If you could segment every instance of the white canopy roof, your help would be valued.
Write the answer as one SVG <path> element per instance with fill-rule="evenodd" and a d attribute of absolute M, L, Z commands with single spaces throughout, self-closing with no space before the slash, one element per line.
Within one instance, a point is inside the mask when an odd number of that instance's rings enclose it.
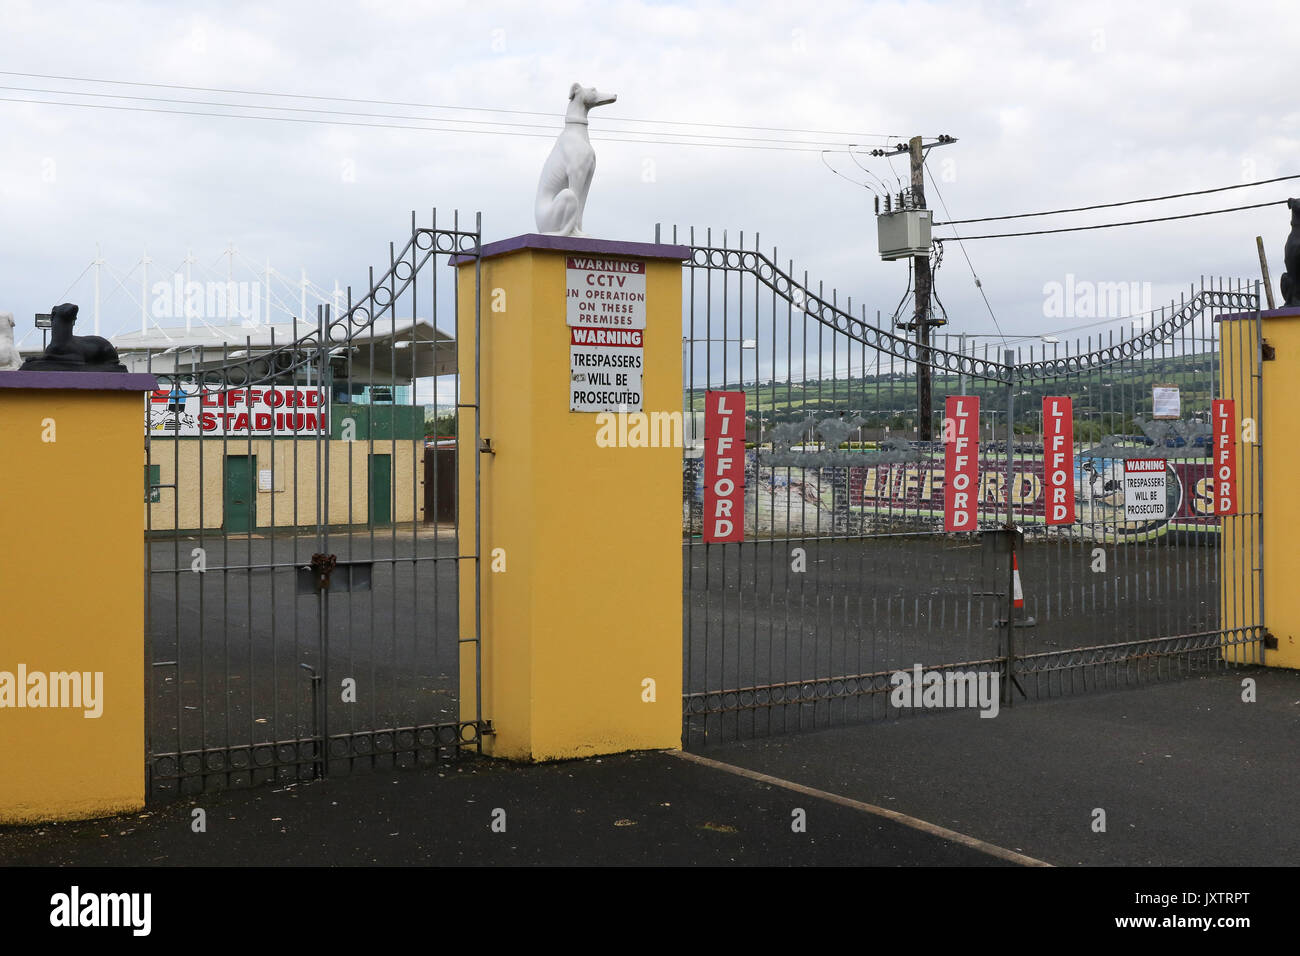
<path fill-rule="evenodd" d="M 210 370 L 248 357 L 282 349 L 314 331 L 315 325 L 300 321 L 296 327 L 291 323 L 236 325 L 200 325 L 187 329 L 180 327 L 158 327 L 116 335 L 110 339 L 130 372 L 151 371 L 161 374 Z M 359 384 L 410 384 L 413 379 L 454 373 L 456 369 L 456 341 L 424 319 L 379 319 L 371 327 L 355 331 L 350 341 L 330 343 L 330 355 L 350 354 L 349 381 Z"/>

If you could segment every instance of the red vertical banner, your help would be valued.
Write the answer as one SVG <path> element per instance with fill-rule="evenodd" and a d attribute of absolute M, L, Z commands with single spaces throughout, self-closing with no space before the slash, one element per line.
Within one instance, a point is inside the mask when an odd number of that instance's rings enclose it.
<path fill-rule="evenodd" d="M 1236 442 L 1237 435 L 1235 400 L 1212 400 L 1214 464 L 1214 515 L 1234 515 L 1238 513 L 1237 470 Z"/>
<path fill-rule="evenodd" d="M 944 531 L 971 531 L 976 529 L 978 474 L 978 444 L 979 398 L 975 396 L 948 396 L 945 401 L 945 418 L 943 429 L 945 452 Z"/>
<path fill-rule="evenodd" d="M 708 391 L 705 401 L 704 446 L 704 541 L 711 543 L 743 541 L 743 519 L 745 459 L 745 392 Z"/>
<path fill-rule="evenodd" d="M 1075 522 L 1074 464 L 1072 402 L 1071 397 L 1044 396 L 1042 400 L 1042 415 L 1045 459 L 1044 464 L 1045 499 L 1046 511 L 1045 520 L 1047 525 L 1067 525 Z"/>

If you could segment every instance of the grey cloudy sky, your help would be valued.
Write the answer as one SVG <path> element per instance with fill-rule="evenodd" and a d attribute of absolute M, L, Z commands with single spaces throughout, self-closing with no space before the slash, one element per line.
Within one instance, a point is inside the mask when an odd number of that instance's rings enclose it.
<path fill-rule="evenodd" d="M 593 114 L 593 137 L 616 126 L 615 118 L 843 131 L 872 146 L 876 135 L 949 134 L 961 139 L 932 156 L 950 212 L 958 218 L 1055 208 L 1226 185 L 1300 171 L 1300 136 L 1291 45 L 1300 34 L 1300 7 L 1290 3 L 991 2 L 987 3 L 560 2 L 100 3 L 0 0 L 0 129 L 0 308 L 15 312 L 20 332 L 66 292 L 86 310 L 91 288 L 80 276 L 101 242 L 105 259 L 125 274 L 146 250 L 168 272 L 191 248 L 202 263 L 213 264 L 231 240 L 247 258 L 318 282 L 363 285 L 367 268 L 385 262 L 388 241 L 404 242 L 411 209 L 481 211 L 488 241 L 532 230 L 532 194 L 573 80 L 618 93 L 619 102 Z M 871 309 L 892 310 L 906 282 L 906 265 L 878 259 L 870 192 L 831 174 L 816 153 L 604 141 L 585 221 L 588 233 L 608 238 L 649 239 L 656 221 L 761 233 L 763 244 Z M 1156 302 L 1202 275 L 1257 276 L 1254 236 L 1264 234 L 1277 278 L 1288 218 L 1281 206 L 1237 214 L 1079 234 L 972 242 L 966 247 L 1004 330 L 1043 332 L 1080 322 L 1043 317 L 1044 283 L 1065 280 L 1151 282 Z M 13 100 L 56 100 L 177 109 L 182 105 L 33 91 L 77 91 L 437 117 L 494 118 L 432 109 L 265 99 L 43 79 L 21 73 L 553 113 L 555 117 L 507 116 L 534 136 L 327 125 L 40 105 Z M 1282 183 L 1214 195 L 1026 223 L 1025 228 L 1112 221 L 1283 199 L 1300 187 Z M 937 279 L 954 330 L 987 331 L 993 324 L 953 243 Z M 105 333 L 138 326 L 138 305 L 105 291 Z M 863 159 L 890 183 L 905 163 Z M 848 177 L 865 178 L 846 156 L 826 157 Z M 734 129 L 732 135 L 800 137 Z"/>

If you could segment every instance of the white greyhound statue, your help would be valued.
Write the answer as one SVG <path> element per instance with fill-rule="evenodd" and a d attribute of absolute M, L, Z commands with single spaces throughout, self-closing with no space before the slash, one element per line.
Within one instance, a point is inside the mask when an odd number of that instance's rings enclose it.
<path fill-rule="evenodd" d="M 535 206 L 537 230 L 546 235 L 585 237 L 581 230 L 584 209 L 595 166 L 595 153 L 588 136 L 588 114 L 590 109 L 616 101 L 616 95 L 608 94 L 574 83 L 570 91 L 564 127 L 544 165 L 539 182 Z"/>
<path fill-rule="evenodd" d="M 7 312 L 0 312 L 0 371 L 18 370 L 23 363 L 22 359 L 14 343 L 14 320 L 12 314 Z"/>

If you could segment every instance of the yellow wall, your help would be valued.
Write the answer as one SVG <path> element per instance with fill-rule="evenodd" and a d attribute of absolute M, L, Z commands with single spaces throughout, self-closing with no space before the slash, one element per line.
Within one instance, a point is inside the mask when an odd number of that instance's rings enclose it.
<path fill-rule="evenodd" d="M 475 454 L 472 410 L 461 410 L 460 494 L 462 553 L 473 553 L 475 458 L 482 467 L 482 713 L 495 728 L 484 749 L 497 756 L 538 760 L 680 746 L 682 643 L 681 448 L 598 448 L 596 414 L 569 412 L 569 335 L 565 320 L 565 252 L 521 249 L 481 261 L 482 436 L 490 439 L 496 455 Z M 681 263 L 650 259 L 647 277 L 648 327 L 645 334 L 644 411 L 673 411 L 681 408 Z M 462 402 L 474 402 L 473 262 L 460 267 L 459 348 Z M 462 564 L 461 637 L 474 636 L 474 562 Z M 463 644 L 461 677 L 462 719 L 475 717 L 473 644 Z M 656 702 L 642 701 L 642 680 L 656 681 Z M 505 572 L 492 572 L 493 549 L 504 551 Z M 496 289 L 504 293 L 506 311 L 492 312 Z"/>
<path fill-rule="evenodd" d="M 258 469 L 273 469 L 273 491 L 257 491 L 257 527 L 305 526 L 317 523 L 318 443 L 314 440 L 276 439 L 231 440 L 152 438 L 151 463 L 159 467 L 159 484 L 172 484 L 179 472 L 178 489 L 161 488 L 159 502 L 149 505 L 151 530 L 221 529 L 223 522 L 223 477 L 225 455 L 256 455 L 254 483 Z M 394 493 L 392 516 L 397 523 L 423 519 L 424 441 L 376 439 L 352 442 L 333 440 L 319 443 L 322 450 L 328 445 L 330 457 L 329 525 L 367 524 L 369 519 L 369 454 L 390 454 Z"/>
<path fill-rule="evenodd" d="M 141 511 L 143 394 L 130 391 L 4 390 L 0 395 L 0 483 L 4 501 L 0 563 L 0 671 L 15 673 L 20 662 L 31 671 L 103 672 L 102 716 L 87 719 L 81 709 L 0 709 L 0 824 L 95 816 L 138 809 L 144 804 L 144 584 Z M 43 419 L 54 419 L 54 442 L 42 441 Z"/>
<path fill-rule="evenodd" d="M 1278 649 L 1264 651 L 1264 663 L 1275 667 L 1300 668 L 1300 590 L 1291 583 L 1297 578 L 1292 566 L 1300 567 L 1296 547 L 1296 530 L 1300 525 L 1300 502 L 1294 492 L 1294 478 L 1300 465 L 1300 449 L 1295 411 L 1295 383 L 1300 377 L 1300 312 L 1291 315 L 1264 315 L 1262 325 L 1263 339 L 1276 349 L 1276 360 L 1261 362 L 1263 409 L 1259 418 L 1264 489 L 1262 502 L 1263 528 L 1254 538 L 1248 533 L 1241 540 L 1248 548 L 1255 545 L 1262 532 L 1264 619 L 1270 633 L 1278 639 Z M 1247 502 L 1257 500 L 1255 488 L 1254 454 L 1244 457 L 1252 462 L 1249 469 L 1243 461 L 1242 450 L 1251 446 L 1239 446 L 1241 510 L 1247 510 Z M 1241 337 L 1242 348 L 1257 348 L 1249 333 Z M 1253 331 L 1254 319 L 1224 324 L 1245 325 Z M 1253 382 L 1242 390 L 1252 391 Z M 1249 416 L 1249 410 L 1238 415 Z"/>

